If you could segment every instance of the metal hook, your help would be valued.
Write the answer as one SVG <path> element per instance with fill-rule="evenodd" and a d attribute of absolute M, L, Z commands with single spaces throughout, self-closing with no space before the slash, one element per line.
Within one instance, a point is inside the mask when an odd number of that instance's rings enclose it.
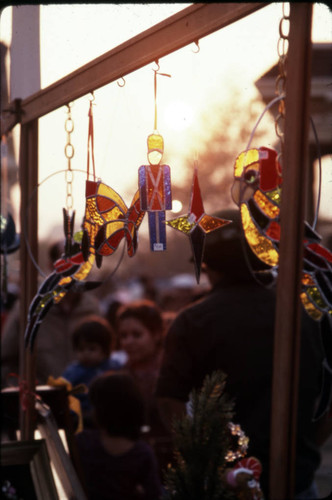
<path fill-rule="evenodd" d="M 124 87 L 126 83 L 125 79 L 123 78 L 125 77 L 121 77 L 121 79 L 117 81 L 117 85 L 120 87 Z M 121 84 L 120 82 L 121 80 Z"/>
<path fill-rule="evenodd" d="M 196 46 L 196 50 L 192 50 L 193 53 L 199 53 L 200 51 L 199 40 L 197 40 L 194 42 Z"/>
<path fill-rule="evenodd" d="M 152 68 L 155 73 L 159 72 L 160 69 L 159 60 L 158 58 L 155 62 L 156 66 L 157 64 L 157 69 L 154 69 Z"/>

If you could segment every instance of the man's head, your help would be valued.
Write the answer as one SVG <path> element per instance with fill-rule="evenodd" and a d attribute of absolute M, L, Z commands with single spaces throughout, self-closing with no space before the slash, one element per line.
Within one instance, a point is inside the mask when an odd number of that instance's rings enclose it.
<path fill-rule="evenodd" d="M 253 278 L 252 271 L 265 269 L 262 264 L 251 251 L 246 241 L 242 226 L 240 213 L 238 209 L 221 210 L 213 215 L 233 222 L 207 235 L 203 259 L 207 272 L 211 271 L 216 275 L 224 276 L 239 281 L 246 281 Z"/>

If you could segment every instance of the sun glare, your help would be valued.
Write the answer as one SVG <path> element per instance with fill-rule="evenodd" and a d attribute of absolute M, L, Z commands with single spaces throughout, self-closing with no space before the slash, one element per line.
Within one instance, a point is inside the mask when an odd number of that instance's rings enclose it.
<path fill-rule="evenodd" d="M 174 213 L 178 213 L 182 210 L 183 206 L 180 200 L 173 200 L 172 203 L 172 212 Z"/>
<path fill-rule="evenodd" d="M 183 101 L 172 101 L 166 108 L 164 114 L 164 118 L 167 125 L 170 129 L 177 131 L 182 131 L 186 129 L 193 123 L 194 119 L 194 112 L 191 106 Z"/>

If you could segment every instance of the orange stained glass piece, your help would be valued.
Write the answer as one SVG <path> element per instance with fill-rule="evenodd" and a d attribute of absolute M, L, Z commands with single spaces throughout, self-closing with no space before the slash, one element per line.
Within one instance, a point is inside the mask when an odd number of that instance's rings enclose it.
<path fill-rule="evenodd" d="M 279 207 L 273 204 L 261 191 L 257 189 L 254 195 L 254 199 L 259 207 L 265 215 L 267 215 L 269 218 L 274 219 L 278 217 L 280 212 L 280 211 Z"/>
<path fill-rule="evenodd" d="M 252 250 L 257 256 L 261 260 L 268 265 L 272 266 L 276 266 L 278 263 L 278 253 L 270 240 L 261 234 L 252 221 L 249 211 L 246 205 L 242 203 L 241 208 L 241 213 L 242 223 L 245 235 L 248 242 Z"/>
<path fill-rule="evenodd" d="M 67 291 L 62 291 L 62 292 L 58 294 L 54 297 L 53 302 L 56 304 L 60 302 L 63 298 L 66 295 Z"/>
<path fill-rule="evenodd" d="M 306 286 L 313 286 L 315 283 L 311 276 L 309 274 L 305 273 L 303 273 L 302 276 L 302 284 Z"/>
<path fill-rule="evenodd" d="M 115 206 L 115 202 L 113 200 L 103 196 L 99 195 L 97 197 L 97 202 L 98 210 L 103 213 L 104 212 L 109 211 Z"/>
<path fill-rule="evenodd" d="M 176 229 L 186 234 L 190 233 L 190 232 L 196 224 L 196 222 L 191 222 L 188 220 L 188 216 L 187 215 L 172 220 L 166 221 L 166 223 L 175 229 Z"/>
<path fill-rule="evenodd" d="M 259 161 L 259 150 L 257 149 L 250 149 L 239 154 L 235 161 L 234 169 L 234 173 L 236 177 L 241 177 L 243 171 L 245 167 L 253 163 L 255 163 Z"/>
<path fill-rule="evenodd" d="M 305 292 L 302 292 L 300 295 L 301 300 L 303 305 L 307 312 L 313 319 L 317 321 L 321 319 L 323 314 L 320 310 L 316 308 L 314 304 L 310 301 Z"/>
<path fill-rule="evenodd" d="M 128 250 L 128 254 L 131 258 L 135 253 L 136 249 L 133 243 L 134 242 L 133 237 L 132 231 L 131 234 L 126 233 L 127 246 Z"/>
<path fill-rule="evenodd" d="M 212 231 L 229 223 L 231 222 L 215 217 L 205 214 L 204 214 L 200 220 L 199 222 L 199 226 L 203 229 L 205 233 L 208 233 Z"/>

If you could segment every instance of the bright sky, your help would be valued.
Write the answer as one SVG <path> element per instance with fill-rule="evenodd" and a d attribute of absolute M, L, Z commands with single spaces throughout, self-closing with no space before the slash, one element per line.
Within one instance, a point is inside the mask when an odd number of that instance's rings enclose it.
<path fill-rule="evenodd" d="M 199 138 L 205 138 L 201 115 L 209 109 L 213 115 L 213 105 L 227 100 L 234 90 L 239 90 L 244 101 L 258 95 L 254 82 L 277 62 L 278 23 L 282 13 L 282 3 L 272 3 L 250 16 L 199 41 L 200 51 L 194 54 L 195 45 L 188 46 L 160 60 L 160 71 L 171 74 L 171 78 L 158 77 L 158 128 L 165 141 L 165 155 L 172 171 L 172 183 L 180 182 L 183 160 L 188 151 L 199 159 Z M 72 71 L 190 4 L 53 4 L 40 6 L 40 36 L 41 84 L 43 89 Z M 137 170 L 140 165 L 146 163 L 146 138 L 153 130 L 153 65 L 149 65 L 125 77 L 126 83 L 121 89 L 115 82 L 95 91 L 94 121 L 95 131 L 95 155 L 97 176 L 116 190 L 129 205 L 137 185 Z M 40 119 L 40 182 L 50 175 L 67 167 L 64 151 L 66 138 L 64 127 L 66 108 L 64 107 Z M 51 205 L 55 208 L 40 219 L 40 238 L 51 237 L 53 224 L 60 221 L 65 200 L 65 185 L 64 174 L 60 173 L 41 185 L 39 191 L 40 212 Z M 71 138 L 76 152 L 72 162 L 72 169 L 86 169 L 87 116 L 89 99 L 87 95 L 74 103 L 72 114 L 75 128 Z M 332 17 L 327 5 L 315 3 L 312 36 L 313 42 L 332 42 Z M 77 222 L 83 217 L 85 176 L 77 171 L 74 182 L 74 207 L 77 211 Z M 1 18 L 1 40 L 10 45 L 11 37 L 11 6 L 3 10 Z"/>

